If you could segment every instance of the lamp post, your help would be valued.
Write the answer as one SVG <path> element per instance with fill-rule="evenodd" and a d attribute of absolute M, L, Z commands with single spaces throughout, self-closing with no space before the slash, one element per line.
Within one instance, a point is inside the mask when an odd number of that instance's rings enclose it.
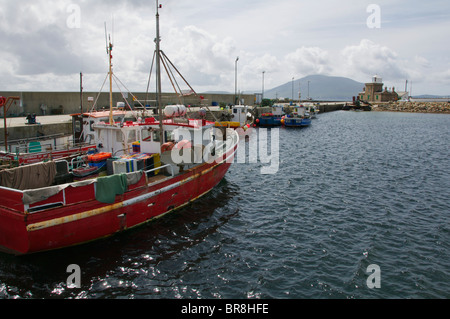
<path fill-rule="evenodd" d="M 292 102 L 294 102 L 294 76 L 292 79 Z"/>
<path fill-rule="evenodd" d="M 239 57 L 237 57 L 235 63 L 235 98 L 234 103 L 236 106 L 238 98 L 237 93 L 237 67 L 239 59 Z"/>
<path fill-rule="evenodd" d="M 308 81 L 308 100 L 310 100 L 310 81 Z"/>
<path fill-rule="evenodd" d="M 263 71 L 262 74 L 262 93 L 261 102 L 261 106 L 263 105 L 264 93 L 264 83 L 265 71 Z"/>

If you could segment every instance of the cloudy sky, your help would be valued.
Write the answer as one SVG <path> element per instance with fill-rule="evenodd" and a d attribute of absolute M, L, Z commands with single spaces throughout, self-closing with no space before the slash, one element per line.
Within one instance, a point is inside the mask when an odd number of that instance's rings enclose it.
<path fill-rule="evenodd" d="M 261 89 L 262 72 L 265 71 L 265 87 L 269 89 L 304 76 L 316 74 L 347 77 L 360 82 L 368 82 L 375 73 L 381 76 L 386 84 L 404 90 L 406 79 L 411 83 L 413 94 L 450 94 L 450 2 L 446 0 L 419 1 L 415 0 L 313 0 L 160 0 L 162 49 L 198 93 L 214 90 L 234 92 L 235 60 L 239 56 L 238 68 L 239 90 L 252 93 Z M 84 90 L 97 92 L 100 88 L 108 71 L 104 24 L 113 35 L 114 45 L 114 72 L 124 85 L 133 92 L 146 90 L 154 49 L 156 4 L 150 0 L 0 0 L 0 91 L 79 91 L 79 72 L 84 73 Z"/>

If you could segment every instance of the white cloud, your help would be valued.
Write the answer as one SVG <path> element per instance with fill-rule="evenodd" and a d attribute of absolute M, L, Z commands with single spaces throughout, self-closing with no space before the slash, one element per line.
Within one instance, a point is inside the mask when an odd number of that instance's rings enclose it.
<path fill-rule="evenodd" d="M 286 55 L 285 61 L 287 65 L 293 70 L 293 73 L 301 76 L 305 76 L 313 74 L 329 74 L 332 69 L 332 62 L 327 51 L 318 47 L 305 47 L 303 46 L 295 51 Z"/>
<path fill-rule="evenodd" d="M 386 78 L 393 80 L 404 79 L 408 77 L 404 65 L 404 61 L 401 60 L 396 52 L 389 48 L 373 42 L 364 38 L 358 45 L 352 45 L 344 48 L 341 53 L 344 62 L 342 72 L 346 72 L 347 76 L 352 75 L 358 78 L 371 76 L 377 74 L 379 74 Z"/>
<path fill-rule="evenodd" d="M 189 83 L 194 83 L 199 86 L 216 90 L 221 87 L 226 86 L 226 82 L 231 81 L 234 75 L 234 62 L 236 55 L 235 43 L 232 38 L 219 39 L 208 32 L 197 27 L 190 25 L 181 29 L 177 28 L 171 28 L 167 36 L 162 43 L 162 49 L 171 61 L 175 64 L 176 68 L 180 71 Z"/>
<path fill-rule="evenodd" d="M 416 83 L 416 91 L 421 87 L 448 94 L 449 81 L 442 70 L 450 70 L 450 45 L 444 39 L 449 26 L 447 2 L 435 0 L 433 5 L 415 2 L 413 6 L 403 0 L 379 2 L 382 9 L 382 28 L 378 30 L 369 29 L 365 24 L 368 14 L 365 9 L 369 3 L 353 0 L 338 3 L 330 0 L 322 0 L 314 2 L 250 0 L 243 3 L 238 1 L 200 0 L 194 2 L 186 0 L 164 0 L 161 15 L 162 48 L 197 91 L 216 90 L 234 92 L 234 60 L 239 56 L 239 89 L 246 91 L 260 90 L 262 71 L 266 71 L 265 83 L 267 89 L 310 74 L 320 74 L 350 77 L 358 81 L 366 81 L 377 72 L 386 80 L 395 83 L 410 79 Z M 133 0 L 88 1 L 24 0 L 18 1 L 0 0 L 0 36 L 3 42 L 3 49 L 0 53 L 0 90 L 14 90 L 19 87 L 31 90 L 79 90 L 79 72 L 85 73 L 85 88 L 92 91 L 99 88 L 107 71 L 107 58 L 105 50 L 104 21 L 108 21 L 108 30 L 112 32 L 111 20 L 114 15 L 114 69 L 119 78 L 133 91 L 145 90 L 154 49 L 155 25 L 155 7 L 153 1 Z M 70 14 L 67 10 L 72 3 L 79 4 L 81 11 L 81 28 L 68 28 L 67 21 Z"/>

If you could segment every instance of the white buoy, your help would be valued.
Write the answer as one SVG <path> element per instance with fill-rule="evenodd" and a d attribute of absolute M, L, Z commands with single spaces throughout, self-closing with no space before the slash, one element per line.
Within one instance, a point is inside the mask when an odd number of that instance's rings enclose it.
<path fill-rule="evenodd" d="M 168 117 L 181 117 L 185 115 L 186 115 L 187 111 L 186 107 L 183 105 L 170 105 L 165 107 L 164 114 Z"/>

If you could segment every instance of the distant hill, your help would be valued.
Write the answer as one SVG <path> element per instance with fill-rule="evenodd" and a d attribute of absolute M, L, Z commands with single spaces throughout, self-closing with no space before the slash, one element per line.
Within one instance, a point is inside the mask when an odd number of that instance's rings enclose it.
<path fill-rule="evenodd" d="M 420 95 L 416 96 L 412 96 L 413 99 L 450 99 L 450 96 L 448 95 L 444 96 L 440 95 Z"/>
<path fill-rule="evenodd" d="M 362 92 L 365 85 L 365 83 L 360 83 L 345 77 L 338 77 L 319 75 L 312 75 L 294 81 L 294 99 L 298 99 L 299 89 L 300 89 L 302 100 L 308 98 L 308 80 L 309 82 L 309 97 L 315 100 L 334 101 L 351 101 L 353 97 L 358 95 L 358 93 Z M 292 82 L 287 83 L 272 89 L 265 91 L 264 97 L 273 99 L 277 98 L 285 98 L 292 99 Z"/>
<path fill-rule="evenodd" d="M 224 91 L 207 91 L 205 92 L 201 92 L 204 94 L 235 94 L 230 92 Z"/>

